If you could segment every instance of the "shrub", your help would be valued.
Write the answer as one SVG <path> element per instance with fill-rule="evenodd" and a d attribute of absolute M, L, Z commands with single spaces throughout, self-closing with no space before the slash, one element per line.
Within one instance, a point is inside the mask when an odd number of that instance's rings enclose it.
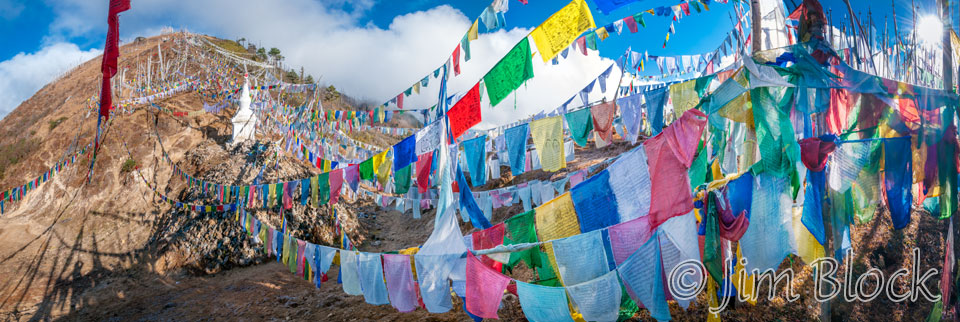
<path fill-rule="evenodd" d="M 51 131 L 56 128 L 56 127 L 67 119 L 66 117 L 61 117 L 55 120 L 49 121 L 49 130 Z"/>
<path fill-rule="evenodd" d="M 136 161 L 137 160 L 130 159 L 126 159 L 123 164 L 121 168 L 121 173 L 125 173 L 133 171 L 137 166 L 138 165 Z"/>

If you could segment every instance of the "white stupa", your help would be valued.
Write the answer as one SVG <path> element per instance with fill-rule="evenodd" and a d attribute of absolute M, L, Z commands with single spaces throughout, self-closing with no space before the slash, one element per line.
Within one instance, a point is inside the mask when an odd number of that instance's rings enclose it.
<path fill-rule="evenodd" d="M 232 140 L 233 144 L 238 144 L 248 140 L 254 140 L 255 128 L 258 121 L 251 108 L 251 97 L 249 89 L 249 82 L 246 74 L 239 102 L 239 107 L 232 119 L 233 129 L 233 135 Z"/>

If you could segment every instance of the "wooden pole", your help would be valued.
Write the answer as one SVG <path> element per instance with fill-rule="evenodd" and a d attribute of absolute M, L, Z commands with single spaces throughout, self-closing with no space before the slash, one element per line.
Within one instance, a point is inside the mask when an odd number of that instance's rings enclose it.
<path fill-rule="evenodd" d="M 943 81 L 945 90 L 952 93 L 955 92 L 954 88 L 953 51 L 951 37 L 952 24 L 948 0 L 940 0 L 942 10 L 941 17 L 944 30 L 942 38 L 943 58 Z M 953 208 L 954 212 L 951 215 L 953 234 L 955 237 L 960 231 L 960 219 Z M 954 115 L 945 116 L 945 120 L 944 129 L 954 126 Z M 952 306 L 957 304 L 950 298 L 945 298 L 941 300 L 946 311 Z M 954 243 L 952 251 L 956 255 L 960 250 L 960 243 Z M 956 263 L 947 263 L 948 267 L 943 267 L 944 270 L 951 269 L 955 271 Z M 955 199 L 952 204 L 955 204 Z M 956 287 L 955 285 L 950 287 Z"/>

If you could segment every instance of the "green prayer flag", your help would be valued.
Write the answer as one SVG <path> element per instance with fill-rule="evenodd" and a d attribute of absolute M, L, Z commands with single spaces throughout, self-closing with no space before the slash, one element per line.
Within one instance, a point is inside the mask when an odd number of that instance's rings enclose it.
<path fill-rule="evenodd" d="M 567 113 L 564 115 L 566 120 L 574 142 L 579 146 L 583 147 L 587 146 L 587 141 L 593 129 L 592 115 L 589 108 L 585 108 L 577 111 Z"/>
<path fill-rule="evenodd" d="M 538 242 L 535 227 L 535 209 L 531 210 L 514 216 L 505 221 L 508 235 L 504 237 L 504 245 L 509 245 Z M 511 253 L 507 266 L 511 268 L 518 264 L 521 260 L 525 262 L 527 266 L 533 268 L 542 266 L 539 255 L 540 251 L 539 246 L 525 250 Z"/>
<path fill-rule="evenodd" d="M 635 21 L 643 27 L 646 27 L 646 25 L 641 12 L 634 15 L 634 17 Z"/>
<path fill-rule="evenodd" d="M 461 41 L 461 47 L 464 53 L 464 60 L 465 62 L 471 60 L 470 42 L 468 38 L 468 35 L 465 34 Z"/>
<path fill-rule="evenodd" d="M 762 165 L 763 170 L 779 177 L 787 176 L 796 171 L 796 162 L 800 157 L 799 146 L 795 137 L 793 127 L 789 117 L 794 88 L 761 87 L 750 90 L 757 141 L 757 146 L 761 157 L 758 163 Z"/>
<path fill-rule="evenodd" d="M 278 183 L 276 184 L 275 185 L 275 192 L 276 190 L 275 196 L 276 196 L 274 205 L 283 205 L 283 200 L 282 202 L 283 194 L 283 183 Z"/>
<path fill-rule="evenodd" d="M 593 50 L 597 50 L 597 46 L 596 33 L 594 32 L 588 32 L 585 36 L 585 40 L 587 48 Z M 645 28 L 645 23 L 644 26 Z"/>
<path fill-rule="evenodd" d="M 407 193 L 410 187 L 411 183 L 411 169 L 413 165 L 412 164 L 398 170 L 394 174 L 394 179 L 395 189 L 394 193 L 402 195 Z"/>
<path fill-rule="evenodd" d="M 374 177 L 373 163 L 373 159 L 371 158 L 362 162 L 359 166 L 360 178 L 363 180 L 372 180 Z"/>
<path fill-rule="evenodd" d="M 689 180 L 692 191 L 695 191 L 697 187 L 705 183 L 707 178 L 707 174 L 709 173 L 708 168 L 707 154 L 704 150 L 704 145 L 701 143 L 698 147 L 697 152 L 697 156 L 692 163 L 690 168 L 688 170 Z"/>
<path fill-rule="evenodd" d="M 327 204 L 329 201 L 330 195 L 329 172 L 318 175 L 318 183 L 319 189 L 318 187 L 319 199 L 320 205 Z"/>
<path fill-rule="evenodd" d="M 718 221 L 716 209 L 716 205 L 712 202 L 712 198 L 707 197 L 705 201 L 706 207 L 706 211 L 704 214 L 705 225 L 706 229 L 704 239 L 703 264 L 707 270 L 708 274 L 716 283 L 720 284 L 723 279 L 723 266 L 722 264 L 718 226 Z"/>
<path fill-rule="evenodd" d="M 516 89 L 526 81 L 534 76 L 529 43 L 528 38 L 525 38 L 512 49 L 485 75 L 483 79 L 491 106 L 495 106 L 503 100 L 510 93 Z"/>

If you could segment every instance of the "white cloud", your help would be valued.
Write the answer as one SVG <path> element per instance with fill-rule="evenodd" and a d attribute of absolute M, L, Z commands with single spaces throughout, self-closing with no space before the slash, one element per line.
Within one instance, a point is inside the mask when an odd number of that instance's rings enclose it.
<path fill-rule="evenodd" d="M 27 99 L 46 84 L 70 69 L 100 54 L 100 50 L 96 49 L 85 51 L 80 50 L 75 44 L 67 43 L 56 43 L 45 46 L 35 53 L 20 53 L 8 60 L 0 62 L 0 119 L 18 106 L 23 100 Z"/>
<path fill-rule="evenodd" d="M 352 96 L 380 103 L 401 92 L 444 63 L 473 21 L 461 12 L 447 5 L 395 17 L 386 29 L 359 22 L 373 6 L 373 0 L 293 0 L 278 2 L 255 0 L 220 0 L 198 1 L 139 0 L 134 2 L 132 10 L 120 15 L 122 39 L 153 33 L 161 26 L 184 27 L 193 31 L 230 39 L 245 38 L 252 43 L 281 49 L 288 65 L 294 68 L 305 67 L 306 71 Z M 516 92 L 517 111 L 513 110 L 514 96 L 509 97 L 495 109 L 484 108 L 484 126 L 506 123 L 542 110 L 551 110 L 569 98 L 612 63 L 592 53 L 587 57 L 571 51 L 570 58 L 555 66 L 543 63 L 539 57 L 533 57 L 536 77 Z M 449 93 L 467 90 L 518 41 L 530 31 L 522 28 L 480 34 L 479 40 L 471 42 L 473 60 L 462 63 L 463 73 L 449 82 Z M 105 1 L 58 0 L 55 7 L 56 18 L 51 27 L 53 39 L 102 34 L 105 27 Z M 429 107 L 435 103 L 439 81 L 431 77 L 429 86 L 417 96 L 408 97 L 404 103 L 406 108 Z M 615 73 L 608 82 L 615 83 L 620 73 Z M 594 99 L 599 98 L 599 87 L 594 91 Z"/>

